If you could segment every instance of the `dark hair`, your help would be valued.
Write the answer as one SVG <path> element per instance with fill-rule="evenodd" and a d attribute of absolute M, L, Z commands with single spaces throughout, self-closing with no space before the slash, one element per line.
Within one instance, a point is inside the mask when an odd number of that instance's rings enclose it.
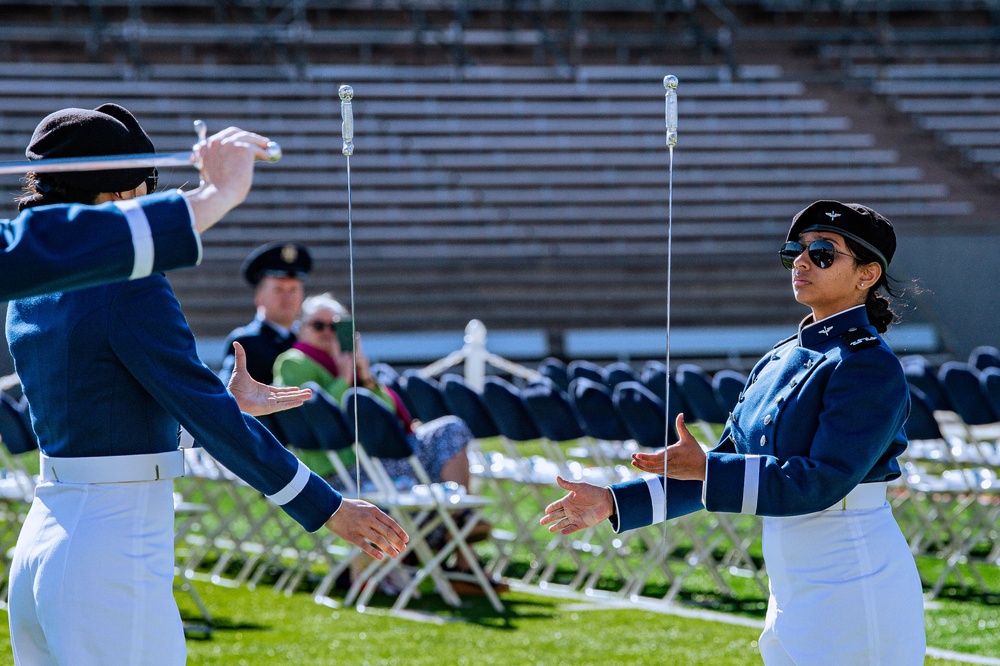
<path fill-rule="evenodd" d="M 906 293 L 917 294 L 922 291 L 916 285 L 916 280 L 911 280 L 909 288 L 905 287 L 903 283 L 888 274 L 887 270 L 883 269 L 879 278 L 869 289 L 865 303 L 866 310 L 869 321 L 880 334 L 886 332 L 890 326 L 899 322 L 901 313 L 894 310 L 893 305 L 889 298 L 899 301 Z M 845 236 L 844 240 L 848 248 L 854 255 L 859 266 L 871 263 L 880 263 L 875 254 L 854 240 Z M 901 308 L 907 307 L 906 301 L 900 303 Z M 886 294 L 879 293 L 880 289 Z"/>
<path fill-rule="evenodd" d="M 46 174 L 37 174 L 29 171 L 22 179 L 22 194 L 15 199 L 19 212 L 32 207 L 54 204 L 70 204 L 75 203 L 91 205 L 96 201 L 101 192 L 91 192 L 74 186 Z"/>

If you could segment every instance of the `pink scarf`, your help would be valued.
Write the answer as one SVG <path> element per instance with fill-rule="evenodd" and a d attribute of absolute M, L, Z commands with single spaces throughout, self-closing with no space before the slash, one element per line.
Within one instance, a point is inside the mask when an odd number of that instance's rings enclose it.
<path fill-rule="evenodd" d="M 334 377 L 339 377 L 339 371 L 334 358 L 323 350 L 299 340 L 292 345 L 292 348 L 298 350 L 325 369 Z"/>
<path fill-rule="evenodd" d="M 333 357 L 323 350 L 299 340 L 293 344 L 292 348 L 298 350 L 325 369 L 334 377 L 339 377 L 339 370 Z M 390 396 L 395 406 L 395 412 L 400 421 L 405 433 L 409 434 L 413 432 L 411 423 L 412 419 L 402 400 L 394 390 L 384 386 L 384 391 Z"/>

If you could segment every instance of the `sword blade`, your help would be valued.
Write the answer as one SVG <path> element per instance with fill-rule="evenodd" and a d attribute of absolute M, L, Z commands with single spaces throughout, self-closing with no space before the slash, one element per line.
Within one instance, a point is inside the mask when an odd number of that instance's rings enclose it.
<path fill-rule="evenodd" d="M 156 153 L 73 158 L 49 159 L 13 162 L 0 162 L 0 174 L 23 174 L 28 172 L 43 173 L 94 171 L 148 167 L 194 166 L 192 151 L 162 154 Z"/>

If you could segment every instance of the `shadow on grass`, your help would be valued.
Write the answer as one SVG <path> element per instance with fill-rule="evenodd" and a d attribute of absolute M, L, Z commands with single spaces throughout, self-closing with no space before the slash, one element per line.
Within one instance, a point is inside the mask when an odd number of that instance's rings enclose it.
<path fill-rule="evenodd" d="M 977 591 L 967 587 L 950 587 L 946 586 L 941 591 L 936 598 L 940 600 L 946 600 L 960 602 L 969 602 L 984 606 L 1000 606 L 1000 593 Z"/>
<path fill-rule="evenodd" d="M 760 589 L 747 582 L 741 587 L 734 578 L 734 587 L 740 587 L 739 596 L 730 596 L 719 592 L 716 586 L 701 572 L 689 577 L 684 587 L 673 598 L 675 602 L 682 605 L 720 612 L 733 613 L 756 619 L 762 619 L 766 616 L 767 597 L 762 594 Z M 666 596 L 670 588 L 669 582 L 665 580 L 646 583 L 641 596 L 648 601 L 655 601 Z M 601 577 L 595 588 L 603 592 L 616 593 L 621 590 L 623 583 L 621 579 L 613 577 Z M 577 573 L 574 569 L 560 566 L 552 577 L 553 584 L 562 584 L 570 582 Z M 524 577 L 529 571 L 529 566 L 522 562 L 515 562 L 506 570 L 509 576 L 516 579 Z"/>
<path fill-rule="evenodd" d="M 206 624 L 203 617 L 195 612 L 188 612 L 182 609 L 181 617 L 185 627 L 185 636 L 187 641 L 210 641 L 215 633 L 242 631 L 269 631 L 274 628 L 268 624 L 262 624 L 251 622 L 234 622 L 231 618 L 224 616 L 213 616 L 211 624 Z"/>
<path fill-rule="evenodd" d="M 505 632 L 518 630 L 520 622 L 534 620 L 547 620 L 555 618 L 558 614 L 558 603 L 541 598 L 517 593 L 506 593 L 499 595 L 505 609 L 500 612 L 496 611 L 484 596 L 461 596 L 462 606 L 453 607 L 444 602 L 440 596 L 431 588 L 422 591 L 422 597 L 411 601 L 405 611 L 425 614 L 448 621 L 453 621 Z M 374 611 L 389 612 L 396 598 L 377 593 L 369 605 Z"/>

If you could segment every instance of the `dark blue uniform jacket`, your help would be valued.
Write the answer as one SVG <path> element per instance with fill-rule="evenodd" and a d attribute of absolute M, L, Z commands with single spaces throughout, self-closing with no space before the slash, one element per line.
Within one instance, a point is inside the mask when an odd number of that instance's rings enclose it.
<path fill-rule="evenodd" d="M 192 218 L 186 201 L 176 190 L 123 202 L 109 203 L 98 206 L 64 205 L 42 206 L 26 210 L 13 220 L 0 220 L 0 301 L 14 299 L 57 290 L 65 290 L 113 281 L 144 277 L 153 273 L 199 264 L 201 257 L 201 241 L 192 226 Z"/>
<path fill-rule="evenodd" d="M 83 457 L 167 452 L 178 448 L 178 421 L 221 463 L 266 496 L 278 492 L 291 483 L 300 463 L 253 417 L 243 414 L 223 384 L 197 357 L 194 339 L 169 284 L 161 274 L 146 278 L 13 301 L 8 308 L 7 336 L 42 451 L 50 456 Z M 309 531 L 317 530 L 340 506 L 341 496 L 313 473 L 302 491 L 282 508 Z"/>
<path fill-rule="evenodd" d="M 860 483 L 888 481 L 901 475 L 896 458 L 907 446 L 902 430 L 909 408 L 909 393 L 900 363 L 869 322 L 863 305 L 802 327 L 797 335 L 781 343 L 755 365 L 717 446 L 707 454 L 706 482 L 669 480 L 666 484 L 668 516 L 663 516 L 663 478 L 631 481 L 612 486 L 618 515 L 611 520 L 617 531 L 635 528 L 702 509 L 769 516 L 792 516 L 820 511 L 837 503 Z"/>

